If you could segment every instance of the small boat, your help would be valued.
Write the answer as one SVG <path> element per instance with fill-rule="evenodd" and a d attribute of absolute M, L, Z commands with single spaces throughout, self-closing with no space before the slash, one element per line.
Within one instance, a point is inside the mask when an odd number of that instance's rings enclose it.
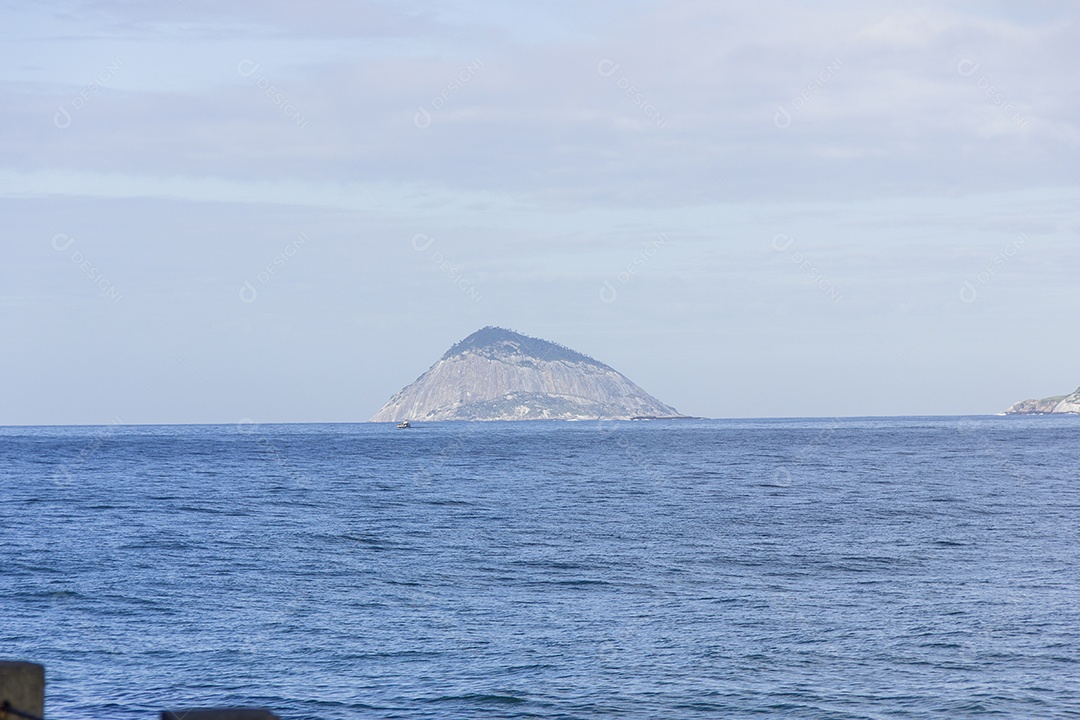
<path fill-rule="evenodd" d="M 408 429 L 412 427 L 409 422 L 410 421 L 407 420 L 397 423 L 396 427 L 399 429 Z"/>

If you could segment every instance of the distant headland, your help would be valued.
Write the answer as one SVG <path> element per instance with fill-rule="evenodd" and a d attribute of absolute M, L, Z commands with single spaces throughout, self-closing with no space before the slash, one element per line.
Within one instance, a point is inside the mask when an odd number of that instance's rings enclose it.
<path fill-rule="evenodd" d="M 672 418 L 684 417 L 672 407 L 657 400 L 610 366 L 562 345 L 488 325 L 454 345 L 427 371 L 415 381 L 397 393 L 371 418 L 372 422 L 467 420 L 495 421 L 548 419 L 559 420 Z"/>
<path fill-rule="evenodd" d="M 1025 400 L 1014 404 L 1006 410 L 1006 414 L 1071 414 L 1080 413 L 1080 388 L 1070 395 L 1055 396 L 1039 399 Z"/>

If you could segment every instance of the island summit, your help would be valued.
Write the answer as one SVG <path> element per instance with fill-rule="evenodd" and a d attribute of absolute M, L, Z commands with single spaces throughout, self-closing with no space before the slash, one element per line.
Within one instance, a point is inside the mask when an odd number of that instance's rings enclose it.
<path fill-rule="evenodd" d="M 499 421 L 518 420 L 660 419 L 684 417 L 673 408 L 654 398 L 613 368 L 559 344 L 523 335 L 503 328 L 488 326 L 470 335 L 450 348 L 435 364 L 415 381 L 397 393 L 371 418 L 372 422 L 467 420 Z"/>

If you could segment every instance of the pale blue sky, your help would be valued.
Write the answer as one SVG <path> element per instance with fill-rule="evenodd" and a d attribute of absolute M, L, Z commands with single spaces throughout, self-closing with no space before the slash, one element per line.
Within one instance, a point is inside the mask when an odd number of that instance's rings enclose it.
<path fill-rule="evenodd" d="M 1024 397 L 1071 392 L 1080 382 L 1073 320 L 1080 308 L 1075 281 L 1080 253 L 1080 90 L 1075 43 L 1080 12 L 1075 3 L 755 2 L 432 3 L 428 2 L 216 3 L 205 0 L 162 3 L 99 2 L 0 3 L 0 219 L 0 330 L 7 346 L 0 382 L 0 424 L 364 420 L 466 334 L 491 323 L 560 342 L 606 362 L 684 413 L 715 417 L 993 413 Z"/>

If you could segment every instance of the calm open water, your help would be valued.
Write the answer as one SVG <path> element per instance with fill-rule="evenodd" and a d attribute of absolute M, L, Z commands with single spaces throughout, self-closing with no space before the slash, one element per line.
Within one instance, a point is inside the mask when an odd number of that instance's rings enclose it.
<path fill-rule="evenodd" d="M 284 718 L 1080 718 L 1080 417 L 985 418 L 549 423 L 436 423 L 401 432 L 387 425 L 179 426 L 0 428 L 0 657 L 38 661 L 48 668 L 48 718 L 154 718 L 163 707 L 268 705 Z"/>

